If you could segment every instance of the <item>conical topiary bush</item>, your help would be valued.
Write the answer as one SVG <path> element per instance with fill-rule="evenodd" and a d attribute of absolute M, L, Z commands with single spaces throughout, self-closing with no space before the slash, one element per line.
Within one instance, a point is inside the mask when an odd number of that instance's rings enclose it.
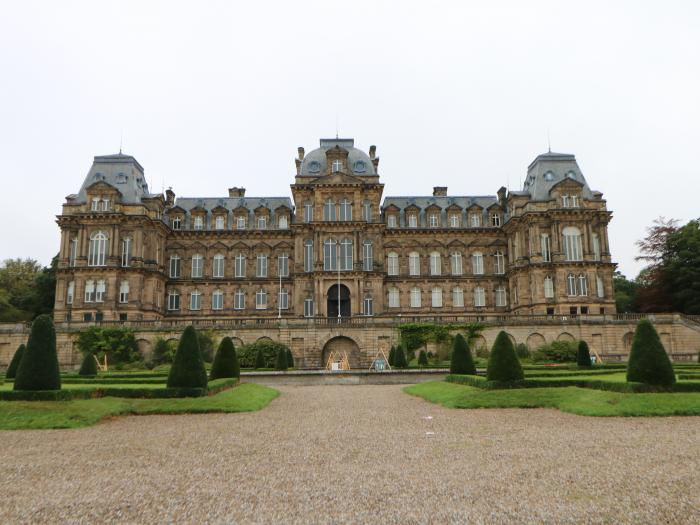
<path fill-rule="evenodd" d="M 490 353 L 487 368 L 487 381 L 510 382 L 518 381 L 524 379 L 523 370 L 515 352 L 513 344 L 506 332 L 501 331 L 497 337 Z"/>
<path fill-rule="evenodd" d="M 587 344 L 584 340 L 580 340 L 578 345 L 577 354 L 577 363 L 579 367 L 588 367 L 592 366 L 590 353 L 589 348 Z"/>
<path fill-rule="evenodd" d="M 277 353 L 275 369 L 279 371 L 286 371 L 288 367 L 287 364 L 287 358 L 286 349 L 280 348 Z"/>
<path fill-rule="evenodd" d="M 646 319 L 639 321 L 634 335 L 627 367 L 627 382 L 639 382 L 659 386 L 672 386 L 676 380 L 672 365 L 668 356 L 652 323 Z"/>
<path fill-rule="evenodd" d="M 266 368 L 267 363 L 266 363 L 264 355 L 262 349 L 258 349 L 255 360 L 255 366 L 254 364 L 255 369 L 259 369 Z"/>
<path fill-rule="evenodd" d="M 56 350 L 56 338 L 54 325 L 50 316 L 45 314 L 37 317 L 32 324 L 31 330 L 27 345 L 17 370 L 14 385 L 14 390 L 59 390 L 61 386 L 59 366 Z"/>
<path fill-rule="evenodd" d="M 396 368 L 407 368 L 408 364 L 406 355 L 406 351 L 404 345 L 400 345 L 396 347 L 394 359 Z"/>
<path fill-rule="evenodd" d="M 287 364 L 288 368 L 294 368 L 294 358 L 292 353 L 290 349 L 286 349 Z"/>
<path fill-rule="evenodd" d="M 84 357 L 82 362 L 78 373 L 82 376 L 96 376 L 98 372 L 97 365 L 93 352 L 88 352 Z"/>
<path fill-rule="evenodd" d="M 24 344 L 21 344 L 17 349 L 9 365 L 5 375 L 6 379 L 14 379 L 21 360 L 24 354 L 26 348 Z"/>
<path fill-rule="evenodd" d="M 239 362 L 232 339 L 229 337 L 224 337 L 221 341 L 215 355 L 210 374 L 210 380 L 222 378 L 235 378 L 240 377 L 240 371 Z"/>
<path fill-rule="evenodd" d="M 390 366 L 393 367 L 397 365 L 395 365 L 396 351 L 396 346 L 392 346 L 389 353 L 388 360 Z"/>
<path fill-rule="evenodd" d="M 451 359 L 450 370 L 450 374 L 461 374 L 476 375 L 476 370 L 472 355 L 465 339 L 461 334 L 457 334 L 454 339 Z"/>
<path fill-rule="evenodd" d="M 204 363 L 200 349 L 197 334 L 193 326 L 188 326 L 183 332 L 178 345 L 169 374 L 167 384 L 168 388 L 206 388 L 207 384 L 207 375 Z"/>
<path fill-rule="evenodd" d="M 419 354 L 418 360 L 418 364 L 421 366 L 427 366 L 428 364 L 428 359 L 425 350 L 421 350 Z"/>

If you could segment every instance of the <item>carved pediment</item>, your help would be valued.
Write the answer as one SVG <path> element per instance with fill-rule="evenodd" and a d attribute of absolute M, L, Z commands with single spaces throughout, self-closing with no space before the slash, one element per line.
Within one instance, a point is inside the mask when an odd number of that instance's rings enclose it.
<path fill-rule="evenodd" d="M 311 181 L 310 184 L 315 185 L 363 185 L 364 181 L 360 178 L 342 173 L 334 173 L 317 178 Z"/>

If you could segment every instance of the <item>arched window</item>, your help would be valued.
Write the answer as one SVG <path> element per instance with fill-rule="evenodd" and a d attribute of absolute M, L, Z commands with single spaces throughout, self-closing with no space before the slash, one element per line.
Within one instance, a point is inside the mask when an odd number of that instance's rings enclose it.
<path fill-rule="evenodd" d="M 441 257 L 439 252 L 431 252 L 430 257 L 430 275 L 437 276 L 441 275 Z"/>
<path fill-rule="evenodd" d="M 554 298 L 554 285 L 553 280 L 551 276 L 546 276 L 544 279 L 544 294 L 545 298 Z"/>
<path fill-rule="evenodd" d="M 454 288 L 452 291 L 452 297 L 453 307 L 464 307 L 464 301 L 463 290 L 460 288 Z"/>
<path fill-rule="evenodd" d="M 333 200 L 329 198 L 324 205 L 324 211 L 323 213 L 324 217 L 324 221 L 336 221 L 336 205 Z"/>
<path fill-rule="evenodd" d="M 89 266 L 105 266 L 106 262 L 107 237 L 101 230 L 92 234 L 90 238 L 89 248 L 88 263 Z"/>
<path fill-rule="evenodd" d="M 474 290 L 474 306 L 477 307 L 484 307 L 485 305 L 485 293 L 484 288 L 480 287 L 476 287 Z"/>
<path fill-rule="evenodd" d="M 459 276 L 463 274 L 462 254 L 458 252 L 451 253 L 451 271 L 453 276 Z"/>
<path fill-rule="evenodd" d="M 411 252 L 409 255 L 409 276 L 420 276 L 420 256 L 418 252 Z"/>
<path fill-rule="evenodd" d="M 261 289 L 256 292 L 256 309 L 266 309 L 267 307 L 267 294 L 265 290 Z"/>
<path fill-rule="evenodd" d="M 582 242 L 581 233 L 579 229 L 575 227 L 566 227 L 563 229 L 564 249 L 565 259 L 568 261 L 582 261 Z"/>
<path fill-rule="evenodd" d="M 347 199 L 343 199 L 340 204 L 340 221 L 352 221 L 352 206 L 351 202 Z"/>
<path fill-rule="evenodd" d="M 340 270 L 349 271 L 353 269 L 353 244 L 352 240 L 348 238 L 344 238 L 341 242 L 340 251 Z"/>
<path fill-rule="evenodd" d="M 121 263 L 122 267 L 130 267 L 131 258 L 132 246 L 132 241 L 130 237 L 126 237 L 122 239 L 122 244 Z"/>
<path fill-rule="evenodd" d="M 484 273 L 483 258 L 483 254 L 480 252 L 475 252 L 472 256 L 472 267 L 474 275 L 481 275 Z"/>
<path fill-rule="evenodd" d="M 388 294 L 388 306 L 391 308 L 400 308 L 400 296 L 398 288 L 390 288 Z"/>
<path fill-rule="evenodd" d="M 281 215 L 278 220 L 278 229 L 287 229 L 288 227 L 288 220 L 286 215 Z"/>
<path fill-rule="evenodd" d="M 246 273 L 246 258 L 244 254 L 240 253 L 235 257 L 235 273 L 234 277 L 241 278 L 245 277 Z"/>
<path fill-rule="evenodd" d="M 212 310 L 223 310 L 223 305 L 224 295 L 221 290 L 215 290 L 212 295 Z"/>
<path fill-rule="evenodd" d="M 224 255 L 220 254 L 216 254 L 213 259 L 213 263 L 212 274 L 213 278 L 223 278 L 225 269 L 225 260 Z"/>
<path fill-rule="evenodd" d="M 335 271 L 337 268 L 337 242 L 333 239 L 327 239 L 324 243 L 324 271 Z"/>
<path fill-rule="evenodd" d="M 267 255 L 263 254 L 259 254 L 256 258 L 256 277 L 267 277 L 268 273 L 268 262 Z"/>
<path fill-rule="evenodd" d="M 197 254 L 193 255 L 191 265 L 191 278 L 201 278 L 203 275 L 203 257 Z"/>
<path fill-rule="evenodd" d="M 498 251 L 494 254 L 494 274 L 505 274 L 505 258 L 502 252 Z"/>
<path fill-rule="evenodd" d="M 567 295 L 570 296 L 576 296 L 577 294 L 576 278 L 573 274 L 569 273 L 567 277 Z"/>
<path fill-rule="evenodd" d="M 372 241 L 366 239 L 363 243 L 363 271 L 373 271 L 373 246 Z"/>
<path fill-rule="evenodd" d="M 432 307 L 435 308 L 440 308 L 443 306 L 442 293 L 442 288 L 438 287 L 436 287 L 432 289 Z"/>
<path fill-rule="evenodd" d="M 421 306 L 421 291 L 420 289 L 416 287 L 417 288 L 412 288 L 410 292 L 410 306 L 413 308 L 420 308 Z"/>
<path fill-rule="evenodd" d="M 580 296 L 587 296 L 588 294 L 588 285 L 587 276 L 584 274 L 580 274 L 578 277 L 578 281 L 579 285 L 578 290 Z"/>
<path fill-rule="evenodd" d="M 399 257 L 397 253 L 393 252 L 389 252 L 387 256 L 387 272 L 389 276 L 395 276 L 399 275 Z"/>
<path fill-rule="evenodd" d="M 312 272 L 314 263 L 313 244 L 313 240 L 307 238 L 304 242 L 304 272 Z"/>
<path fill-rule="evenodd" d="M 501 287 L 496 288 L 495 295 L 495 302 L 497 307 L 505 307 L 506 305 L 506 293 L 505 288 L 501 286 Z"/>
<path fill-rule="evenodd" d="M 200 310 L 201 308 L 201 293 L 199 290 L 195 290 L 191 292 L 190 297 L 190 310 Z"/>

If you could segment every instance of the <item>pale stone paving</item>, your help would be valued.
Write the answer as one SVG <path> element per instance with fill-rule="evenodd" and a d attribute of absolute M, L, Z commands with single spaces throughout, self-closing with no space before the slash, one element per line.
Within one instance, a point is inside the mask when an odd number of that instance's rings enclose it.
<path fill-rule="evenodd" d="M 282 395 L 261 413 L 128 417 L 77 430 L 1 432 L 0 522 L 259 523 L 522 523 L 526 522 L 643 523 L 691 523 L 700 515 L 700 418 L 586 418 L 549 410 L 447 410 L 402 393 L 400 386 L 322 386 L 314 387 L 281 387 Z"/>

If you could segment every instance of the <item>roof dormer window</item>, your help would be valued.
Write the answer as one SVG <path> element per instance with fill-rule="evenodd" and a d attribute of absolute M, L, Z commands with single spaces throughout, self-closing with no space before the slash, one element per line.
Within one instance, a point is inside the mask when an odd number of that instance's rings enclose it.
<path fill-rule="evenodd" d="M 544 174 L 544 180 L 548 182 L 550 182 L 554 180 L 554 176 L 553 172 L 549 171 Z"/>
<path fill-rule="evenodd" d="M 359 160 L 355 162 L 353 167 L 354 171 L 358 173 L 362 173 L 366 171 L 366 166 L 364 161 Z"/>
<path fill-rule="evenodd" d="M 193 229 L 196 230 L 203 230 L 204 221 L 202 216 L 195 216 L 193 220 Z"/>
<path fill-rule="evenodd" d="M 182 220 L 180 216 L 175 216 L 177 217 L 173 217 L 171 224 L 172 229 L 175 230 L 180 230 L 182 226 Z"/>
<path fill-rule="evenodd" d="M 341 172 L 343 168 L 343 164 L 341 160 L 334 160 L 332 164 L 332 170 L 334 173 L 339 172 Z"/>

